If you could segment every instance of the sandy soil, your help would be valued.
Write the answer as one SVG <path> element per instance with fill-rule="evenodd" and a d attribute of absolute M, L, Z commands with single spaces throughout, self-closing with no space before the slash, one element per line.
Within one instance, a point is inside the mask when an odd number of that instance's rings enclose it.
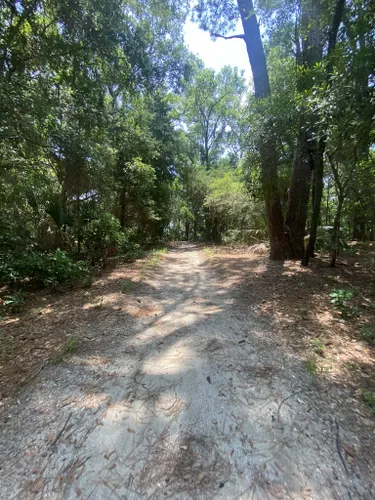
<path fill-rule="evenodd" d="M 102 291 L 104 299 L 93 306 L 79 303 L 80 315 L 72 305 L 72 326 L 80 340 L 73 355 L 66 356 L 54 364 L 42 365 L 30 383 L 4 404 L 0 418 L 0 498 L 87 499 L 205 498 L 272 499 L 375 499 L 374 420 L 366 409 L 354 404 L 352 388 L 309 374 L 298 349 L 289 346 L 274 321 L 250 308 L 233 266 L 218 268 L 200 247 L 190 244 L 180 244 L 171 248 L 158 267 L 148 271 L 140 282 L 135 279 L 127 294 Z M 124 279 L 119 271 L 109 277 L 114 281 Z M 69 321 L 69 309 L 64 311 L 65 323 Z"/>

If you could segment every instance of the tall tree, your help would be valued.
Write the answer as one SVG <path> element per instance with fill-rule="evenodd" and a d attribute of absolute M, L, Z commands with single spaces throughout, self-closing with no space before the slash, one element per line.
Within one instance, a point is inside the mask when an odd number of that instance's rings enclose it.
<path fill-rule="evenodd" d="M 204 68 L 198 69 L 192 80 L 186 85 L 185 94 L 182 100 L 182 112 L 192 141 L 196 143 L 201 152 L 201 162 L 209 169 L 215 161 L 230 145 L 230 138 L 232 130 L 231 126 L 239 115 L 242 105 L 241 101 L 245 91 L 245 83 L 243 78 L 236 69 L 227 66 L 217 73 L 211 69 Z"/>
<path fill-rule="evenodd" d="M 219 36 L 227 39 L 240 38 L 245 41 L 253 76 L 255 97 L 259 102 L 269 99 L 271 95 L 270 86 L 265 54 L 259 27 L 252 0 L 238 0 L 237 3 L 231 2 L 222 2 L 218 0 L 199 0 L 197 10 L 201 28 L 208 29 L 213 36 Z M 262 181 L 269 229 L 270 249 L 270 258 L 276 260 L 284 259 L 289 256 L 289 243 L 284 231 L 284 223 L 278 183 L 278 156 L 276 144 L 276 138 L 272 132 L 272 124 L 268 123 L 260 139 L 259 145 L 262 169 Z M 236 20 L 240 17 L 244 33 L 230 36 L 224 36 L 234 26 Z M 223 32 L 217 33 L 218 26 Z"/>

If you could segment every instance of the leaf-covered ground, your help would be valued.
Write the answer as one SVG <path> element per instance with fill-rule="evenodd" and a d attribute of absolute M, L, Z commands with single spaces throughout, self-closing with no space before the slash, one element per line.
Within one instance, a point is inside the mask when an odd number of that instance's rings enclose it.
<path fill-rule="evenodd" d="M 245 249 L 207 249 L 191 244 L 175 244 L 165 256 L 159 254 L 146 261 L 116 267 L 96 280 L 92 288 L 57 294 L 37 293 L 26 302 L 25 309 L 2 324 L 2 395 L 0 449 L 1 461 L 0 498 L 258 498 L 371 499 L 375 495 L 373 471 L 375 464 L 373 445 L 375 425 L 369 402 L 363 401 L 363 390 L 374 391 L 373 348 L 360 332 L 373 330 L 373 249 L 356 249 L 333 271 L 320 259 L 307 270 L 294 263 L 274 263 Z M 346 304 L 347 310 L 333 310 L 329 294 L 334 289 L 355 289 L 355 296 Z"/>

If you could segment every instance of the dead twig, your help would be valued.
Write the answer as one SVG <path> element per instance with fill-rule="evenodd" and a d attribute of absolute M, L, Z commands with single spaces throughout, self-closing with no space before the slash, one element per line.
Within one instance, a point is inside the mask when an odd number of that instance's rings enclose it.
<path fill-rule="evenodd" d="M 277 414 L 277 419 L 279 422 L 280 416 L 280 410 L 283 404 L 288 400 L 296 395 L 300 394 L 301 393 L 306 391 L 303 389 L 301 389 L 291 394 L 287 397 L 282 400 L 278 407 Z"/>
<path fill-rule="evenodd" d="M 70 413 L 64 425 L 52 443 L 51 446 L 52 447 L 56 444 L 58 440 L 61 436 L 65 430 L 70 419 L 72 415 L 72 413 Z"/>
<path fill-rule="evenodd" d="M 335 418 L 336 432 L 336 446 L 338 454 L 345 470 L 348 475 L 349 473 L 349 471 L 344 457 L 341 450 L 341 444 L 339 430 L 339 425 L 336 419 Z"/>

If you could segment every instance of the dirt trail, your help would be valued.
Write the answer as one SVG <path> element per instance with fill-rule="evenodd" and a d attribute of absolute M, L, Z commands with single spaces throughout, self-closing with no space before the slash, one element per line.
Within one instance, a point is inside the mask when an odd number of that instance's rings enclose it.
<path fill-rule="evenodd" d="M 375 461 L 368 453 L 374 438 L 373 425 L 346 405 L 346 389 L 324 386 L 307 373 L 297 353 L 289 352 L 268 325 L 250 316 L 241 299 L 241 290 L 213 270 L 202 249 L 190 244 L 179 244 L 171 249 L 157 269 L 150 272 L 129 298 L 138 305 L 138 312 L 132 316 L 115 315 L 111 325 L 89 324 L 85 335 L 92 338 L 91 347 L 80 350 L 62 363 L 48 366 L 1 414 L 0 452 L 1 456 L 0 498 L 91 499 L 202 498 L 275 499 L 375 499 L 374 479 Z"/>

